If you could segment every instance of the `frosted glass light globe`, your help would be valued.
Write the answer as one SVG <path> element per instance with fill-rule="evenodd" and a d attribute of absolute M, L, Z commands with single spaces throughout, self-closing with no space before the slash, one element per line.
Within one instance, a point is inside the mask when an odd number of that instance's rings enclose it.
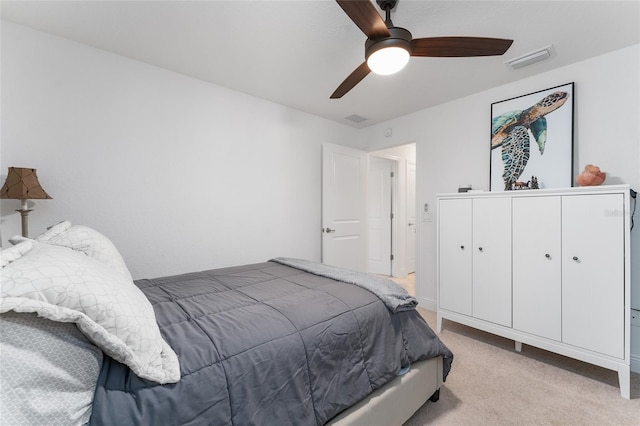
<path fill-rule="evenodd" d="M 409 53 L 406 49 L 399 47 L 388 47 L 379 50 L 370 55 L 367 60 L 367 64 L 372 72 L 381 75 L 388 75 L 396 73 L 406 66 L 410 57 Z"/>

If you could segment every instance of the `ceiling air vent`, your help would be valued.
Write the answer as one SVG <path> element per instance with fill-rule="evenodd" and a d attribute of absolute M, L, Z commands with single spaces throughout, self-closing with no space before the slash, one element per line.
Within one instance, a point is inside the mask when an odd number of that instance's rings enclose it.
<path fill-rule="evenodd" d="M 356 123 L 360 123 L 369 119 L 366 118 L 356 114 L 352 114 L 352 115 L 345 117 L 345 119 L 352 121 Z"/>
<path fill-rule="evenodd" d="M 553 50 L 553 46 L 551 45 L 534 51 L 522 56 L 509 60 L 505 62 L 508 68 L 515 70 L 535 63 L 543 61 L 551 57 Z"/>

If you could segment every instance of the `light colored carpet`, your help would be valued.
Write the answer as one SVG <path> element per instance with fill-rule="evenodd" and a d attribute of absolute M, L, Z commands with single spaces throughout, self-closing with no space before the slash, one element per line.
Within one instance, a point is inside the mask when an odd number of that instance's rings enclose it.
<path fill-rule="evenodd" d="M 400 285 L 405 288 L 410 295 L 415 296 L 415 274 L 411 273 L 403 277 L 389 277 L 394 281 Z"/>
<path fill-rule="evenodd" d="M 441 390 L 439 402 L 427 402 L 404 426 L 433 425 L 640 425 L 640 375 L 631 373 L 631 400 L 625 400 L 620 396 L 617 373 L 615 372 L 525 345 L 521 353 L 515 352 L 513 341 L 445 320 L 440 338 L 454 352 L 454 361 L 451 373 Z M 434 312 L 418 309 L 434 330 L 437 318 Z"/>
<path fill-rule="evenodd" d="M 452 370 L 440 393 L 440 400 L 435 403 L 427 401 L 404 426 L 436 425 L 640 425 L 640 374 L 631 373 L 631 401 L 620 397 L 617 372 L 609 370 L 529 346 L 524 344 L 521 353 L 515 352 L 513 341 L 445 320 L 440 338 L 455 353 Z M 418 308 L 420 312 L 432 328 L 436 328 L 436 313 Z"/>

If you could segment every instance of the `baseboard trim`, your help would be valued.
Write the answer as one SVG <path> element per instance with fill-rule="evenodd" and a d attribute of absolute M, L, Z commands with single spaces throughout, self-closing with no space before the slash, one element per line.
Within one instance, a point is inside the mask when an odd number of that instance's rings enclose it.
<path fill-rule="evenodd" d="M 418 302 L 418 306 L 423 309 L 429 310 L 435 312 L 437 311 L 437 301 L 432 299 L 429 299 L 421 297 L 417 297 Z"/>

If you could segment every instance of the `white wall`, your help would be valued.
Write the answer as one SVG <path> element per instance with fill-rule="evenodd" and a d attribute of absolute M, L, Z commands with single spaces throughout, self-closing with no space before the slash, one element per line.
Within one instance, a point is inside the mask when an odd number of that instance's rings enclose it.
<path fill-rule="evenodd" d="M 29 218 L 30 236 L 38 236 L 46 227 L 64 219 L 94 227 L 112 239 L 122 253 L 135 278 L 150 277 L 262 261 L 280 255 L 320 260 L 321 144 L 325 142 L 348 144 L 357 138 L 357 130 L 234 91 L 10 23 L 2 22 L 2 113 L 0 177 L 4 182 L 8 166 L 36 168 L 42 185 L 54 199 L 31 201 L 32 212 Z M 0 226 L 4 247 L 8 238 L 20 232 L 19 200 L 2 200 Z"/>
<path fill-rule="evenodd" d="M 281 255 L 320 260 L 320 206 L 321 142 L 356 146 L 371 151 L 415 142 L 417 146 L 417 205 L 435 205 L 436 193 L 456 191 L 459 184 L 471 183 L 476 188 L 488 189 L 489 171 L 488 146 L 490 103 L 569 82 L 575 82 L 575 170 L 593 162 L 609 174 L 608 183 L 625 182 L 640 190 L 640 53 L 637 45 L 357 131 L 329 121 L 198 80 L 9 23 L 2 22 L 2 120 L 0 152 L 0 179 L 4 180 L 8 166 L 37 167 L 42 184 L 55 199 L 31 202 L 30 229 L 32 237 L 63 218 L 92 226 L 109 236 L 120 248 L 135 277 L 148 277 L 262 260 Z M 418 222 L 418 252 L 417 291 L 423 305 L 436 307 L 435 222 Z M 3 243 L 20 230 L 17 200 L 2 200 L 0 230 Z M 633 307 L 640 307 L 640 256 L 633 255 Z M 639 228 L 632 231 L 632 244 L 636 254 L 640 248 Z M 388 127 L 394 131 L 390 137 L 383 135 Z"/>
<path fill-rule="evenodd" d="M 415 139 L 417 146 L 417 207 L 427 203 L 434 207 L 437 193 L 456 192 L 459 185 L 471 183 L 475 189 L 489 190 L 489 159 L 490 105 L 494 102 L 575 81 L 574 140 L 574 169 L 577 173 L 588 163 L 596 164 L 609 175 L 604 184 L 627 183 L 638 191 L 640 183 L 640 44 L 627 48 L 444 104 L 364 129 L 361 140 L 370 151 Z M 436 292 L 436 222 L 422 222 L 418 221 L 419 243 L 416 290 L 422 306 L 435 308 Z M 632 281 L 632 306 L 640 309 L 640 213 L 635 215 L 636 227 L 632 232 Z M 384 137 L 384 130 L 392 127 L 392 137 Z"/>

